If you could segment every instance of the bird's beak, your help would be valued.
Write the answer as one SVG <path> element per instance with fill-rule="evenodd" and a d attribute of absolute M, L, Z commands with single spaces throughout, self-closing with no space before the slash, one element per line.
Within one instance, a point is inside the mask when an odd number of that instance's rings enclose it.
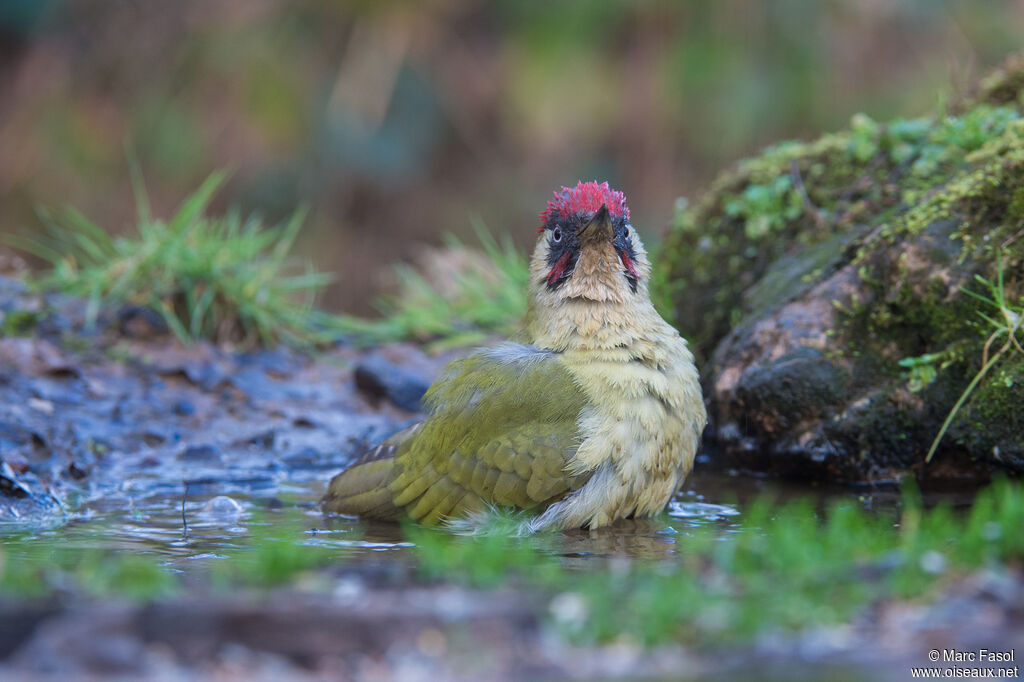
<path fill-rule="evenodd" d="M 595 213 L 593 217 L 578 233 L 582 245 L 593 243 L 608 242 L 612 240 L 613 236 L 613 229 L 610 217 L 610 213 L 606 204 L 603 204 L 601 208 Z"/>

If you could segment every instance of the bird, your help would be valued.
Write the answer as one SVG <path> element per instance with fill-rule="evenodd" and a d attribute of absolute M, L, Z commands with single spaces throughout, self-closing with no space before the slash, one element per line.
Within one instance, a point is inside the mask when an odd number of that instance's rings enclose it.
<path fill-rule="evenodd" d="M 494 509 L 510 509 L 523 515 L 518 529 L 527 534 L 544 530 L 597 529 L 621 519 L 655 516 L 662 511 L 690 473 L 707 418 L 698 371 L 686 340 L 655 310 L 648 292 L 652 267 L 642 242 L 632 226 L 625 195 L 604 183 L 579 181 L 575 187 L 560 187 L 540 215 L 539 238 L 530 260 L 527 309 L 521 334 L 508 341 L 475 351 L 449 365 L 423 396 L 426 418 L 379 443 L 331 480 L 322 501 L 323 512 L 389 520 L 408 519 L 426 525 L 480 525 Z"/>

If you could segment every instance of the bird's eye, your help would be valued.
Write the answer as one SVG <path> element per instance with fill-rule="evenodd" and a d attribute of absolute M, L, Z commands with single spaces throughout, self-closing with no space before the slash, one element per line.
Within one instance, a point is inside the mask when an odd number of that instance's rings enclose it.
<path fill-rule="evenodd" d="M 630 234 L 630 230 L 628 226 L 627 225 L 624 229 L 623 237 L 628 238 Z"/>
<path fill-rule="evenodd" d="M 559 243 L 562 238 L 562 232 L 560 227 L 555 227 L 552 232 L 552 239 L 554 243 Z"/>

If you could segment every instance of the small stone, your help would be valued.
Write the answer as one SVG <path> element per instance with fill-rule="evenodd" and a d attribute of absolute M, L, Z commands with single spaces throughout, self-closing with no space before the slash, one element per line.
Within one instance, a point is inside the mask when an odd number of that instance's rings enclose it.
<path fill-rule="evenodd" d="M 269 449 L 274 447 L 276 437 L 276 433 L 274 429 L 271 429 L 255 434 L 245 439 L 240 444 L 256 448 Z"/>
<path fill-rule="evenodd" d="M 37 398 L 30 398 L 28 401 L 28 406 L 33 409 L 47 415 L 52 415 L 54 412 L 54 404 L 50 401 Z"/>
<path fill-rule="evenodd" d="M 120 309 L 117 314 L 119 329 L 122 335 L 129 338 L 142 339 L 148 339 L 163 335 L 169 331 L 166 322 L 161 315 L 150 308 L 133 305 L 126 305 Z"/>
<path fill-rule="evenodd" d="M 920 568 L 927 573 L 935 575 L 941 574 L 945 570 L 946 562 L 944 555 L 934 550 L 930 550 L 921 555 L 920 561 Z"/>
<path fill-rule="evenodd" d="M 216 462 L 220 461 L 220 454 L 217 448 L 208 444 L 187 446 L 178 456 L 178 459 L 182 461 L 201 462 Z"/>
<path fill-rule="evenodd" d="M 80 467 L 74 462 L 70 462 L 67 468 L 68 475 L 75 480 L 82 480 L 88 477 L 88 472 Z"/>
<path fill-rule="evenodd" d="M 282 463 L 289 467 L 307 467 L 315 465 L 320 461 L 320 454 L 315 448 L 307 446 L 292 454 L 287 455 L 282 458 Z"/>
<path fill-rule="evenodd" d="M 28 473 L 30 466 L 28 462 L 22 459 L 9 458 L 3 461 L 16 473 L 23 474 Z"/>
<path fill-rule="evenodd" d="M 166 438 L 161 434 L 151 431 L 147 431 L 141 435 L 141 439 L 144 444 L 149 447 L 155 447 L 165 442 Z"/>
<path fill-rule="evenodd" d="M 429 387 L 429 382 L 422 377 L 380 356 L 372 355 L 365 358 L 356 366 L 354 375 L 357 388 L 374 399 L 386 399 L 402 409 L 413 412 L 422 411 L 421 399 Z"/>
<path fill-rule="evenodd" d="M 549 610 L 554 619 L 560 623 L 567 624 L 577 625 L 582 623 L 586 620 L 589 610 L 583 597 L 579 593 L 566 592 L 555 596 L 550 603 Z"/>

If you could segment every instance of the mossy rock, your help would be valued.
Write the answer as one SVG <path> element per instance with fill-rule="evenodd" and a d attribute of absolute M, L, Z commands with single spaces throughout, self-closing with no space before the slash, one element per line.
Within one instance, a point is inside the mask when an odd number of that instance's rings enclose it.
<path fill-rule="evenodd" d="M 975 451 L 989 454 L 992 459 L 1018 471 L 1024 470 L 1024 399 L 1024 356 L 1018 355 L 994 371 L 973 395 L 962 413 L 957 435 Z"/>
<path fill-rule="evenodd" d="M 1016 57 L 981 83 L 975 95 L 941 116 L 880 123 L 856 114 L 848 129 L 808 142 L 787 142 L 769 148 L 721 176 L 698 202 L 680 213 L 661 253 L 665 305 L 703 360 L 713 414 L 711 435 L 727 464 L 827 478 L 853 480 L 893 478 L 907 471 L 961 473 L 996 468 L 1024 471 L 1024 353 L 1011 344 L 957 412 L 931 466 L 923 462 L 934 437 L 983 362 L 1006 344 L 1007 334 L 996 335 L 985 354 L 986 340 L 1024 308 L 1024 58 Z M 1005 310 L 972 294 L 990 298 L 1001 277 Z M 1024 346 L 1024 329 L 1016 337 Z"/>

